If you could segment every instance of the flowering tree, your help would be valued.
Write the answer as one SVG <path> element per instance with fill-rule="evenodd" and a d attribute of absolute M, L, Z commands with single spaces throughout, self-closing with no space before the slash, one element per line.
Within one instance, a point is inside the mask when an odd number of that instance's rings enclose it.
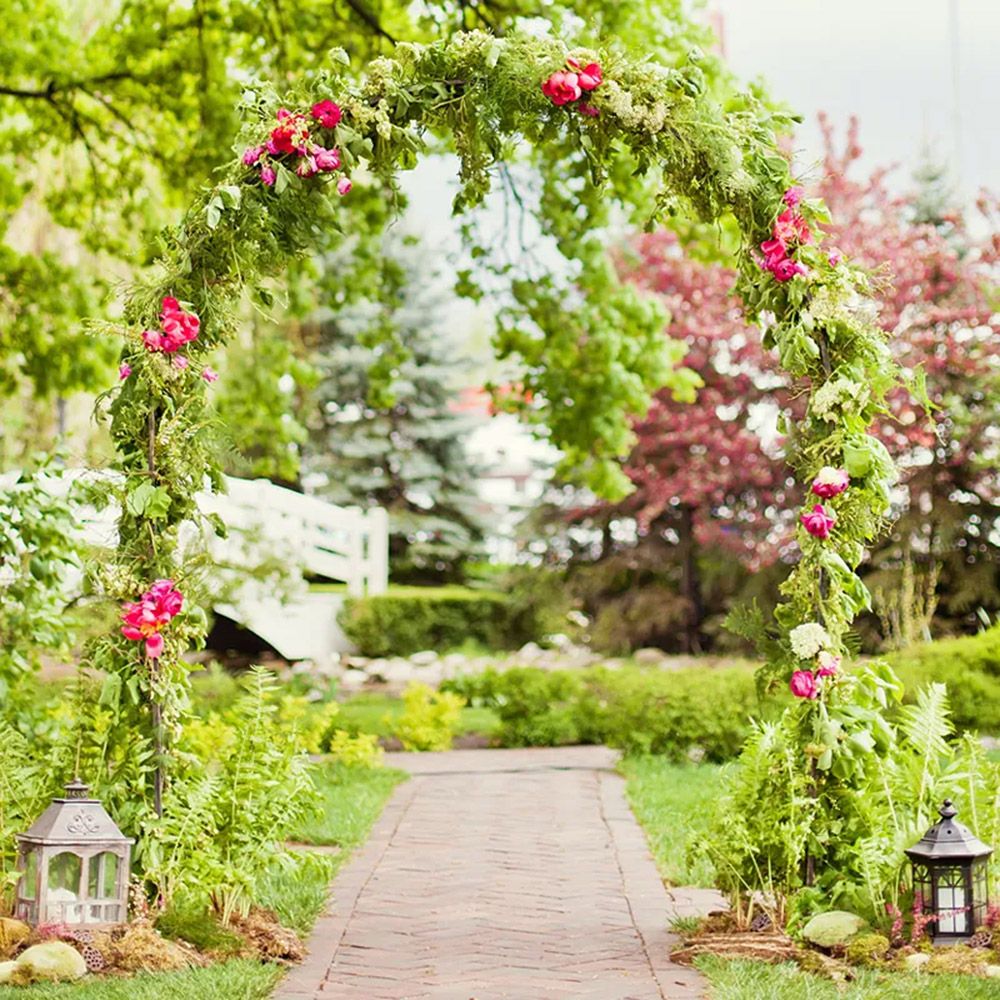
<path fill-rule="evenodd" d="M 777 556 L 781 516 L 793 494 L 785 459 L 766 447 L 752 425 L 756 404 L 788 405 L 772 361 L 761 348 L 759 333 L 748 324 L 733 291 L 736 273 L 719 263 L 701 263 L 685 256 L 675 236 L 663 230 L 639 238 L 621 265 L 623 274 L 638 286 L 660 296 L 670 314 L 667 336 L 686 345 L 685 365 L 698 375 L 702 384 L 693 403 L 680 400 L 668 390 L 658 391 L 647 414 L 635 422 L 636 443 L 623 467 L 634 489 L 624 500 L 575 514 L 602 521 L 621 516 L 634 518 L 640 527 L 642 544 L 654 547 L 658 564 L 674 554 L 680 570 L 682 594 L 686 603 L 685 646 L 691 653 L 702 649 L 701 627 L 705 612 L 699 557 L 704 549 L 715 549 L 755 571 Z"/>

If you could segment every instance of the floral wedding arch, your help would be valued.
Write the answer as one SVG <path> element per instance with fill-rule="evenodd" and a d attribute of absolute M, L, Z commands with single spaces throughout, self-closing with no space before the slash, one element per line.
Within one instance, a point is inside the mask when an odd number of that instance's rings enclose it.
<path fill-rule="evenodd" d="M 657 220 L 678 203 L 707 222 L 731 217 L 741 236 L 738 294 L 782 366 L 810 395 L 804 418 L 785 428 L 790 466 L 811 491 L 797 532 L 801 557 L 786 580 L 773 622 L 743 616 L 766 658 L 760 677 L 789 686 L 802 703 L 802 746 L 817 782 L 847 779 L 885 729 L 879 709 L 896 688 L 890 675 L 870 674 L 864 682 L 839 670 L 850 622 L 870 599 L 856 572 L 866 546 L 886 524 L 895 469 L 883 445 L 867 432 L 899 375 L 867 303 L 867 277 L 823 242 L 824 207 L 804 197 L 775 142 L 773 120 L 749 95 L 721 106 L 707 90 L 695 56 L 682 68 L 666 68 L 608 51 L 568 50 L 554 39 L 470 32 L 433 45 L 399 45 L 393 57 L 373 61 L 360 83 L 347 83 L 332 71 L 291 94 L 248 97 L 243 130 L 232 161 L 166 237 L 155 272 L 132 286 L 116 331 L 126 337 L 119 383 L 110 393 L 111 430 L 124 478 L 119 548 L 113 562 L 95 568 L 99 588 L 123 607 L 121 626 L 93 643 L 88 660 L 108 675 L 104 696 L 137 756 L 152 762 L 137 778 L 149 807 L 160 811 L 169 747 L 183 721 L 187 697 L 185 651 L 203 641 L 207 620 L 197 608 L 197 566 L 178 562 L 177 528 L 196 514 L 193 498 L 207 480 L 220 483 L 206 427 L 212 353 L 235 333 L 240 301 L 310 247 L 318 226 L 338 225 L 338 208 L 360 166 L 390 190 L 397 172 L 413 167 L 428 135 L 450 135 L 460 162 L 457 210 L 477 205 L 489 191 L 491 172 L 514 144 L 556 148 L 589 170 L 578 186 L 583 209 L 610 183 L 627 200 L 633 173 L 644 177 L 634 208 Z M 575 330 L 568 321 L 543 336 L 522 336 L 512 347 L 524 364 L 524 390 L 548 401 L 556 442 L 585 459 L 586 446 L 560 432 L 558 410 L 576 405 L 592 448 L 623 449 L 584 403 L 593 383 L 573 378 L 585 338 L 606 350 L 606 363 L 587 370 L 588 376 L 637 381 L 632 345 L 613 343 L 614 330 Z M 583 263 L 599 267 L 609 295 L 611 265 L 591 256 Z"/>

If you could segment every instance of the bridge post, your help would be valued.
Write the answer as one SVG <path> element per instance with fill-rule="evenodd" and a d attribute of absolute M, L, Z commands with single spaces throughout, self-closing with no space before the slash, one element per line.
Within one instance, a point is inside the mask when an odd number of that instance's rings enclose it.
<path fill-rule="evenodd" d="M 373 595 L 384 593 L 387 589 L 389 572 L 388 557 L 389 520 L 387 511 L 380 506 L 367 510 L 366 519 L 368 523 L 367 540 L 367 571 L 366 575 L 367 593 Z"/>

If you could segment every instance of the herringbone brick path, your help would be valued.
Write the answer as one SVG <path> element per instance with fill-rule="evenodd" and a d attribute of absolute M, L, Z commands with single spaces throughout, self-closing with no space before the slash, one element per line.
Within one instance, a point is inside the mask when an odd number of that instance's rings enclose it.
<path fill-rule="evenodd" d="M 616 1000 L 686 1000 L 704 995 L 697 972 L 670 964 L 670 918 L 720 906 L 719 896 L 702 890 L 664 891 L 639 829 L 625 803 L 621 779 L 611 770 L 615 757 L 602 747 L 517 751 L 454 751 L 442 754 L 390 755 L 390 765 L 408 769 L 414 777 L 397 791 L 366 846 L 336 880 L 331 911 L 319 921 L 310 942 L 310 957 L 279 986 L 277 1000 Z"/>

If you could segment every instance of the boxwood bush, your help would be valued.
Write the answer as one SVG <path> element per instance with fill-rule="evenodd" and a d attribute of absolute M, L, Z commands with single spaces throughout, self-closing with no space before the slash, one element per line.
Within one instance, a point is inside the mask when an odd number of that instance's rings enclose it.
<path fill-rule="evenodd" d="M 426 649 L 444 650 L 461 646 L 470 641 L 494 649 L 515 649 L 534 637 L 534 624 L 530 611 L 513 605 L 504 594 L 497 591 L 450 586 L 446 587 L 397 587 L 382 595 L 347 599 L 338 616 L 338 620 L 346 635 L 364 656 L 406 655 Z"/>
<path fill-rule="evenodd" d="M 985 734 L 1000 734 L 1000 627 L 994 627 L 976 635 L 917 645 L 891 655 L 889 659 L 906 687 L 907 700 L 913 700 L 918 689 L 932 682 L 941 682 L 947 685 L 953 723 L 960 729 L 977 730 Z"/>
<path fill-rule="evenodd" d="M 445 682 L 444 687 L 464 696 L 471 703 L 493 708 L 501 718 L 497 738 L 503 746 L 527 746 L 601 742 L 629 753 L 656 753 L 680 761 L 694 751 L 709 761 L 725 761 L 735 756 L 749 732 L 750 715 L 759 715 L 768 707 L 758 705 L 752 670 L 745 668 L 661 670 L 629 666 L 615 669 L 603 667 L 569 671 L 522 667 L 501 672 L 490 671 Z"/>

